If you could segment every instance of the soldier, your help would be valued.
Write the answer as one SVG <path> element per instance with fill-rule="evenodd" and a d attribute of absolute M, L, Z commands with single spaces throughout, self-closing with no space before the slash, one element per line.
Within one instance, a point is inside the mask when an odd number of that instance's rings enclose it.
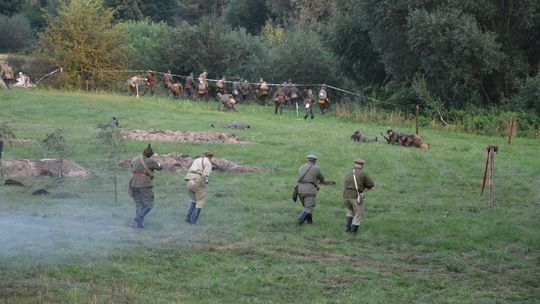
<path fill-rule="evenodd" d="M 285 104 L 287 99 L 287 95 L 282 84 L 280 86 L 274 95 L 273 98 L 275 105 L 275 114 L 277 115 L 279 109 L 279 114 L 282 115 L 283 109 L 284 104 Z"/>
<path fill-rule="evenodd" d="M 305 104 L 305 113 L 304 119 L 307 119 L 308 115 L 310 115 L 312 120 L 314 118 L 313 111 L 313 103 L 314 103 L 312 90 L 310 89 L 308 89 L 306 99 L 304 100 Z"/>
<path fill-rule="evenodd" d="M 207 82 L 203 80 L 199 80 L 198 89 L 198 99 L 203 99 L 203 97 L 205 101 L 208 101 L 208 91 Z"/>
<path fill-rule="evenodd" d="M 187 213 L 185 218 L 185 222 L 191 224 L 196 224 L 198 220 L 201 210 L 204 206 L 205 201 L 207 194 L 206 186 L 209 182 L 212 169 L 212 165 L 211 160 L 214 154 L 212 150 L 208 149 L 203 153 L 203 157 L 200 157 L 194 160 L 189 170 L 184 179 L 187 184 L 188 193 L 191 199 L 189 203 Z"/>
<path fill-rule="evenodd" d="M 119 121 L 116 117 L 112 117 L 112 119 L 111 124 L 110 124 L 112 128 L 119 128 Z"/>
<path fill-rule="evenodd" d="M 324 177 L 319 167 L 316 165 L 317 157 L 311 154 L 307 156 L 307 163 L 300 167 L 298 173 L 299 176 L 298 181 L 298 195 L 304 208 L 297 221 L 297 225 L 302 225 L 307 220 L 308 224 L 313 224 L 313 210 L 316 205 L 316 196 L 319 189 L 319 183 L 324 183 Z"/>
<path fill-rule="evenodd" d="M 221 75 L 221 77 L 216 83 L 216 95 L 219 94 L 225 94 L 225 85 L 226 77 L 223 75 Z"/>
<path fill-rule="evenodd" d="M 241 79 L 237 78 L 233 81 L 232 86 L 232 94 L 235 100 L 238 100 L 242 89 L 241 84 Z"/>
<path fill-rule="evenodd" d="M 318 103 L 321 116 L 322 115 L 324 115 L 327 111 L 329 108 L 329 102 L 326 89 L 326 85 L 322 85 L 319 92 L 319 96 Z"/>
<path fill-rule="evenodd" d="M 14 80 L 14 76 L 11 64 L 9 62 L 5 62 L 5 64 L 1 65 L 0 70 L 0 75 L 3 81 L 8 89 L 11 90 L 10 86 L 10 82 Z"/>
<path fill-rule="evenodd" d="M 188 98 L 192 98 L 194 94 L 194 85 L 195 83 L 193 73 L 189 73 L 191 74 L 186 78 L 184 89 L 185 89 L 185 94 Z"/>
<path fill-rule="evenodd" d="M 236 101 L 233 96 L 232 94 L 224 94 L 218 93 L 218 109 L 219 111 L 222 105 L 224 111 L 229 111 L 236 112 L 235 105 Z"/>
<path fill-rule="evenodd" d="M 146 88 L 144 93 L 142 94 L 144 95 L 148 92 L 146 91 L 150 91 L 152 97 L 154 94 L 154 89 L 157 82 L 156 77 L 155 79 L 155 74 L 154 72 L 149 70 L 146 75 Z"/>
<path fill-rule="evenodd" d="M 260 104 L 265 105 L 266 103 L 266 98 L 269 94 L 269 88 L 267 82 L 262 78 L 260 78 L 260 83 L 258 89 L 259 91 L 257 96 Z"/>
<path fill-rule="evenodd" d="M 150 211 L 153 207 L 154 202 L 153 181 L 153 170 L 162 170 L 162 165 L 158 162 L 152 159 L 151 158 L 154 153 L 150 145 L 143 151 L 143 155 L 139 157 L 135 157 L 131 162 L 132 177 L 129 183 L 129 194 L 133 199 L 136 205 L 136 214 L 135 221 L 138 228 L 144 228 L 143 222 L 144 218 Z"/>
<path fill-rule="evenodd" d="M 167 70 L 167 73 L 165 73 L 162 79 L 163 85 L 166 90 L 169 88 L 169 84 L 173 84 L 173 77 L 170 70 Z"/>
<path fill-rule="evenodd" d="M 366 136 L 362 135 L 359 130 L 356 130 L 351 136 L 351 140 L 353 140 L 355 142 L 366 142 L 378 141 L 378 139 L 376 136 L 371 138 Z"/>
<path fill-rule="evenodd" d="M 370 189 L 374 187 L 374 183 L 367 173 L 363 171 L 365 161 L 361 159 L 354 160 L 354 165 L 351 171 L 345 176 L 343 195 L 346 212 L 346 232 L 357 233 L 358 229 L 362 222 L 362 217 L 364 206 L 364 192 L 366 189 Z"/>
<path fill-rule="evenodd" d="M 392 129 L 388 129 L 390 130 L 387 130 L 387 134 L 388 138 L 386 138 L 388 144 L 396 144 L 400 142 L 400 138 L 402 137 L 402 134 L 399 133 L 392 130 Z"/>
<path fill-rule="evenodd" d="M 245 102 L 249 95 L 251 90 L 251 86 L 248 81 L 249 80 L 244 80 L 241 86 L 242 98 L 243 101 Z"/>
<path fill-rule="evenodd" d="M 138 88 L 140 85 L 140 84 L 142 81 L 141 75 L 140 74 L 133 77 L 128 80 L 129 92 L 130 90 L 129 96 L 131 96 L 134 94 L 138 94 Z"/>
<path fill-rule="evenodd" d="M 289 79 L 288 85 L 289 89 L 289 95 L 288 93 L 289 101 L 289 105 L 290 105 L 292 109 L 294 107 L 297 111 L 298 109 L 298 102 L 300 98 L 300 91 L 296 85 L 292 82 L 292 79 Z"/>

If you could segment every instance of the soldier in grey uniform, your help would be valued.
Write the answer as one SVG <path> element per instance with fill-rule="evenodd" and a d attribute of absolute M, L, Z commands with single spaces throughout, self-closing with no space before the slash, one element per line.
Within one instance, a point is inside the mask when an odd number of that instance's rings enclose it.
<path fill-rule="evenodd" d="M 154 154 L 150 144 L 143 152 L 143 156 L 135 157 L 131 162 L 131 166 L 132 176 L 129 185 L 129 194 L 133 199 L 136 205 L 136 214 L 135 221 L 138 228 L 144 228 L 143 222 L 144 218 L 150 211 L 153 207 L 154 202 L 153 181 L 153 171 L 158 170 L 162 170 L 162 165 L 150 157 Z"/>
<path fill-rule="evenodd" d="M 204 206 L 207 194 L 206 186 L 209 182 L 209 177 L 212 171 L 212 165 L 211 160 L 214 154 L 212 150 L 208 149 L 203 154 L 203 156 L 195 159 L 190 167 L 188 172 L 184 178 L 187 184 L 188 193 L 191 199 L 189 203 L 187 213 L 185 218 L 185 222 L 191 224 L 196 224 L 198 220 L 201 210 Z"/>
<path fill-rule="evenodd" d="M 366 189 L 370 189 L 374 187 L 374 183 L 367 173 L 363 171 L 365 161 L 361 159 L 355 159 L 353 168 L 352 168 L 345 177 L 343 195 L 346 212 L 346 232 L 350 232 L 356 234 L 360 225 L 361 225 L 364 206 L 364 193 Z"/>
<path fill-rule="evenodd" d="M 297 221 L 297 225 L 302 225 L 306 220 L 309 224 L 313 224 L 313 210 L 316 205 L 316 196 L 319 189 L 319 183 L 323 183 L 325 179 L 320 168 L 316 164 L 317 158 L 315 155 L 311 154 L 307 156 L 307 162 L 299 168 L 298 175 L 298 196 L 304 208 Z"/>

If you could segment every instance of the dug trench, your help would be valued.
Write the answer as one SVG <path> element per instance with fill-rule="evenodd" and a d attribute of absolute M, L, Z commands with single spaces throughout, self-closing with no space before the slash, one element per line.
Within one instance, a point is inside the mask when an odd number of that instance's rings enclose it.
<path fill-rule="evenodd" d="M 119 134 L 125 139 L 152 141 L 181 142 L 204 143 L 224 143 L 243 144 L 247 144 L 248 142 L 240 140 L 236 135 L 230 133 L 212 132 L 207 132 L 201 131 L 197 132 L 189 131 L 184 132 L 180 131 L 176 131 L 155 129 L 149 130 L 141 130 L 123 131 Z"/>

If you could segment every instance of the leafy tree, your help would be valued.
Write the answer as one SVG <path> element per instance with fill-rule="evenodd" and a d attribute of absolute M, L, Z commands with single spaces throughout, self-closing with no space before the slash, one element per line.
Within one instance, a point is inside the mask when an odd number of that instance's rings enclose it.
<path fill-rule="evenodd" d="M 236 28 L 241 27 L 245 28 L 250 34 L 258 33 L 266 21 L 267 13 L 265 2 L 265 0 L 231 0 L 226 7 L 224 11 L 224 15 L 227 22 L 229 24 Z"/>
<path fill-rule="evenodd" d="M 38 53 L 60 66 L 64 68 L 64 72 L 59 75 L 60 83 L 66 87 L 77 89 L 111 88 L 114 84 L 109 79 L 114 78 L 120 78 L 120 76 L 110 71 L 125 69 L 130 49 L 122 32 L 117 28 L 112 28 L 113 10 L 103 8 L 99 0 L 74 0 L 62 6 L 57 16 L 47 16 L 48 25 L 44 32 L 39 34 L 39 40 Z"/>
<path fill-rule="evenodd" d="M 47 134 L 45 138 L 42 142 L 43 147 L 48 151 L 49 151 L 56 155 L 59 159 L 59 171 L 60 175 L 59 177 L 62 181 L 64 177 L 63 163 L 64 159 L 71 154 L 72 150 L 68 144 L 64 136 L 64 131 L 61 129 L 56 129 L 53 133 Z"/>
<path fill-rule="evenodd" d="M 95 136 L 96 142 L 96 147 L 98 151 L 104 154 L 105 158 L 103 162 L 101 163 L 107 177 L 112 179 L 114 186 L 114 192 L 115 202 L 117 202 L 117 188 L 119 163 L 121 160 L 121 154 L 125 149 L 123 140 L 120 134 L 120 129 L 117 128 L 108 124 L 98 124 Z"/>
<path fill-rule="evenodd" d="M 528 78 L 521 86 L 518 92 L 514 96 L 513 103 L 520 108 L 526 110 L 531 110 L 535 113 L 540 117 L 540 76 L 536 75 L 538 76 Z"/>
<path fill-rule="evenodd" d="M 114 9 L 114 19 L 117 20 L 136 20 L 134 21 L 140 20 L 144 18 L 141 8 L 142 4 L 142 0 L 105 0 L 104 5 L 109 8 Z"/>
<path fill-rule="evenodd" d="M 0 41 L 3 41 L 0 45 L 0 52 L 19 52 L 24 50 L 30 46 L 33 41 L 33 36 L 29 21 L 23 14 L 18 14 L 10 17 L 4 15 L 0 15 L 0 36 Z"/>
<path fill-rule="evenodd" d="M 0 0 L 0 14 L 11 16 L 20 12 L 22 5 L 22 1 L 6 0 Z"/>
<path fill-rule="evenodd" d="M 161 50 L 160 43 L 163 37 L 168 36 L 168 33 L 174 29 L 163 22 L 156 23 L 145 20 L 141 21 L 128 21 L 117 26 L 124 34 L 128 39 L 129 43 L 133 50 L 133 54 L 130 58 L 129 63 L 130 68 L 137 69 L 159 69 L 164 70 L 168 67 L 160 65 L 159 60 Z"/>

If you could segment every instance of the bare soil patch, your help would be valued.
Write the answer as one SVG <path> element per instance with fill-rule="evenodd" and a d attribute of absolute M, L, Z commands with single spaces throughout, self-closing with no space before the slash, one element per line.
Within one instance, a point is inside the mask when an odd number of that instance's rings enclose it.
<path fill-rule="evenodd" d="M 187 171 L 191 165 L 194 159 L 200 156 L 191 157 L 188 155 L 174 152 L 169 154 L 155 155 L 151 157 L 156 160 L 162 164 L 164 168 L 172 172 Z M 213 170 L 217 171 L 230 172 L 263 172 L 268 170 L 264 168 L 247 165 L 238 164 L 225 159 L 217 158 L 213 157 L 211 163 L 212 161 Z M 130 164 L 130 160 L 126 160 L 121 163 L 121 166 L 125 168 L 129 168 Z"/>
<path fill-rule="evenodd" d="M 153 141 L 183 142 L 210 143 L 225 143 L 246 144 L 247 142 L 239 139 L 236 135 L 228 133 L 208 132 L 187 132 L 153 129 L 150 130 L 139 130 L 125 131 L 121 132 L 121 136 L 126 139 Z"/>
<path fill-rule="evenodd" d="M 14 144 L 33 144 L 38 143 L 38 141 L 34 139 L 16 138 L 14 139 L 13 139 L 10 141 Z"/>
<path fill-rule="evenodd" d="M 36 161 L 25 159 L 19 160 L 2 160 L 4 174 L 9 177 L 28 177 L 51 176 L 55 177 L 59 175 L 60 165 L 58 160 L 54 159 L 43 159 Z M 69 177 L 85 177 L 91 175 L 88 171 L 70 160 L 63 160 L 63 168 L 64 176 Z"/>

